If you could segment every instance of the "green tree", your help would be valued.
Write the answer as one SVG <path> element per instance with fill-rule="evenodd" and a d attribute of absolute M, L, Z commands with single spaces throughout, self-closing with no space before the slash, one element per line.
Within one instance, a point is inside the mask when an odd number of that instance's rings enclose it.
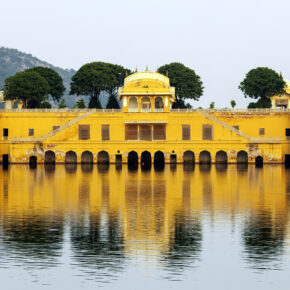
<path fill-rule="evenodd" d="M 120 105 L 115 96 L 114 95 L 110 95 L 108 99 L 108 101 L 106 107 L 108 109 L 120 109 Z"/>
<path fill-rule="evenodd" d="M 81 109 L 86 108 L 86 105 L 83 99 L 81 99 L 77 101 L 73 107 L 73 108 L 77 108 Z"/>
<path fill-rule="evenodd" d="M 18 72 L 13 76 L 9 77 L 5 80 L 4 93 L 5 98 L 10 99 L 21 99 L 23 102 L 25 108 L 36 108 L 40 107 L 40 104 L 47 99 L 49 91 L 49 87 L 47 81 L 42 77 L 38 73 L 30 71 L 25 71 L 23 72 Z"/>
<path fill-rule="evenodd" d="M 210 109 L 214 109 L 215 105 L 215 102 L 211 102 L 210 105 L 209 109 L 210 107 Z"/>
<path fill-rule="evenodd" d="M 58 106 L 58 108 L 66 108 L 67 106 L 65 102 L 65 100 L 66 99 L 62 98 Z"/>
<path fill-rule="evenodd" d="M 116 96 L 117 92 L 117 88 L 122 85 L 127 70 L 120 66 L 102 62 L 94 62 L 83 65 L 72 78 L 70 94 L 83 95 L 89 95 L 90 97 L 89 108 L 101 108 L 100 100 L 99 99 L 100 93 L 105 91 L 112 95 Z"/>
<path fill-rule="evenodd" d="M 176 96 L 175 104 L 173 104 L 173 107 L 178 108 L 182 108 L 186 107 L 185 99 L 189 99 L 198 100 L 203 93 L 203 86 L 202 82 L 200 78 L 195 72 L 195 71 L 187 67 L 180 63 L 174 62 L 176 63 L 171 63 L 163 66 L 158 69 L 158 72 L 169 77 L 171 86 L 175 87 L 175 92 Z"/>
<path fill-rule="evenodd" d="M 61 97 L 62 97 L 65 90 L 65 88 L 63 84 L 63 80 L 62 78 L 57 72 L 50 68 L 46 67 L 35 67 L 27 70 L 25 71 L 30 71 L 39 73 L 47 82 L 49 86 L 49 93 L 51 96 L 55 101 L 59 101 Z"/>
<path fill-rule="evenodd" d="M 50 109 L 51 108 L 51 104 L 49 102 L 45 101 L 41 103 L 39 107 L 40 108 L 45 108 Z"/>
<path fill-rule="evenodd" d="M 248 108 L 271 108 L 272 104 L 271 105 L 271 100 L 267 98 L 264 99 L 260 98 L 257 102 L 253 102 L 249 103 Z"/>
<path fill-rule="evenodd" d="M 231 100 L 230 104 L 231 102 L 231 107 L 234 108 L 235 108 L 236 104 L 235 100 Z"/>
<path fill-rule="evenodd" d="M 284 93 L 284 88 L 287 86 L 281 75 L 269 68 L 265 67 L 259 67 L 249 71 L 246 75 L 245 79 L 240 83 L 239 88 L 243 92 L 245 97 L 249 97 L 254 99 L 258 99 L 257 106 L 264 108 L 269 106 L 269 100 L 268 98 L 272 96 L 277 95 Z"/>

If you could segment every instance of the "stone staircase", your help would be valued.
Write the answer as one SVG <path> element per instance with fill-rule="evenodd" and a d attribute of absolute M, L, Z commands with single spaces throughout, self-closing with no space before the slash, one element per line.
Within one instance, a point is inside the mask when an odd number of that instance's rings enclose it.
<path fill-rule="evenodd" d="M 47 139 L 68 128 L 82 120 L 96 112 L 93 111 L 89 111 L 81 115 L 76 118 L 71 120 L 65 124 L 54 130 L 43 136 L 39 138 L 35 138 L 37 139 L 37 142 L 43 142 Z"/>
<path fill-rule="evenodd" d="M 28 142 L 41 143 L 48 139 L 48 138 L 52 137 L 58 133 L 68 128 L 84 119 L 89 116 L 95 113 L 95 110 L 91 110 L 71 120 L 65 124 L 56 129 L 41 137 L 36 138 L 30 137 L 32 138 L 17 138 L 11 139 L 11 142 L 14 143 Z"/>
<path fill-rule="evenodd" d="M 252 137 L 231 126 L 217 118 L 209 114 L 207 111 L 198 109 L 197 112 L 206 118 L 216 123 L 234 133 L 246 139 L 251 142 L 256 143 L 264 143 L 262 142 L 269 143 L 274 143 L 281 142 L 282 139 L 278 137 L 277 138 L 273 137 Z"/>

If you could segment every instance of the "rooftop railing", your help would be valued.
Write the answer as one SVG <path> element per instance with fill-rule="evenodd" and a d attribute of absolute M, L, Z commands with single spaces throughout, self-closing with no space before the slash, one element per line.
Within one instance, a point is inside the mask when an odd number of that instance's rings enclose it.
<path fill-rule="evenodd" d="M 123 109 L 88 109 L 90 108 L 84 109 L 76 109 L 64 108 L 62 109 L 0 109 L 0 113 L 11 112 L 30 112 L 37 113 L 35 112 L 62 113 L 83 113 L 87 112 L 104 113 L 121 113 Z M 275 112 L 286 113 L 290 113 L 290 109 L 171 109 L 170 112 L 177 113 L 192 113 L 200 111 L 200 110 L 205 111 L 209 113 L 227 113 L 225 112 L 232 113 L 268 113 Z M 161 109 L 155 109 L 155 112 L 161 112 Z M 151 112 L 151 110 L 145 111 L 142 112 Z"/>

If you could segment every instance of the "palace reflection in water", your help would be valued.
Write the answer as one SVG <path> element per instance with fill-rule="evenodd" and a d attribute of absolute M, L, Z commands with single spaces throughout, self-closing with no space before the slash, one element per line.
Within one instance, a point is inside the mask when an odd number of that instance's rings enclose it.
<path fill-rule="evenodd" d="M 0 200 L 0 269 L 7 269 L 51 269 L 55 267 L 73 268 L 83 278 L 109 282 L 120 277 L 135 265 L 146 265 L 152 269 L 156 269 L 168 278 L 176 279 L 176 274 L 182 282 L 182 273 L 194 267 L 202 268 L 206 256 L 209 233 L 217 239 L 210 247 L 222 247 L 217 237 L 221 233 L 229 232 L 242 264 L 245 268 L 261 271 L 274 269 L 283 270 L 283 258 L 285 254 L 289 258 L 290 244 L 289 230 L 290 192 L 290 170 L 278 165 L 260 168 L 231 165 L 225 166 L 167 166 L 160 170 L 136 168 L 132 171 L 125 166 L 70 165 L 42 166 L 32 169 L 24 165 L 14 165 L 0 172 L 1 191 Z M 42 280 L 40 272 L 38 274 L 38 281 Z"/>

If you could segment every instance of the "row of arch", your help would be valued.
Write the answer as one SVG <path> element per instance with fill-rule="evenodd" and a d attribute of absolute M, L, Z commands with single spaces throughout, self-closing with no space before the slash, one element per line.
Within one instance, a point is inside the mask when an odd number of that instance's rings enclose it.
<path fill-rule="evenodd" d="M 128 111 L 131 112 L 131 111 L 134 112 L 138 111 L 138 101 L 136 97 L 130 97 L 128 105 Z M 150 98 L 145 96 L 141 100 L 141 111 L 150 111 L 151 109 L 151 102 Z M 163 104 L 163 98 L 159 96 L 157 97 L 155 97 L 154 102 L 155 110 L 163 110 L 164 105 Z"/>
<path fill-rule="evenodd" d="M 216 153 L 215 158 L 215 163 L 219 164 L 224 164 L 228 163 L 228 156 L 226 152 L 221 150 Z M 205 150 L 199 153 L 199 163 L 204 164 L 210 164 L 212 161 L 211 153 Z M 142 152 L 140 161 L 142 166 L 151 166 L 152 161 L 152 157 L 149 151 Z M 163 151 L 158 151 L 154 153 L 153 158 L 154 165 L 164 165 L 165 161 L 165 157 Z M 84 151 L 81 155 L 81 163 L 85 164 L 89 164 L 94 162 L 93 152 L 88 151 Z M 195 155 L 193 151 L 188 150 L 183 153 L 183 162 L 189 164 L 195 164 Z M 110 158 L 108 152 L 104 151 L 100 151 L 97 156 L 97 163 L 102 164 L 109 164 Z M 73 151 L 68 151 L 65 155 L 65 160 L 64 160 L 66 164 L 72 164 L 77 163 L 77 154 Z M 52 164 L 56 162 L 56 157 L 55 152 L 50 150 L 45 152 L 44 162 L 47 164 Z M 139 160 L 138 153 L 135 151 L 130 151 L 128 155 L 128 164 L 138 164 Z M 242 150 L 237 153 L 237 163 L 248 163 L 248 153 Z M 177 158 L 176 154 L 170 154 L 170 163 L 177 163 Z M 255 160 L 257 165 L 263 165 L 263 157 L 259 155 Z M 29 164 L 37 164 L 37 156 L 31 156 L 29 160 Z M 116 163 L 122 163 L 122 155 L 117 153 L 116 158 Z"/>

